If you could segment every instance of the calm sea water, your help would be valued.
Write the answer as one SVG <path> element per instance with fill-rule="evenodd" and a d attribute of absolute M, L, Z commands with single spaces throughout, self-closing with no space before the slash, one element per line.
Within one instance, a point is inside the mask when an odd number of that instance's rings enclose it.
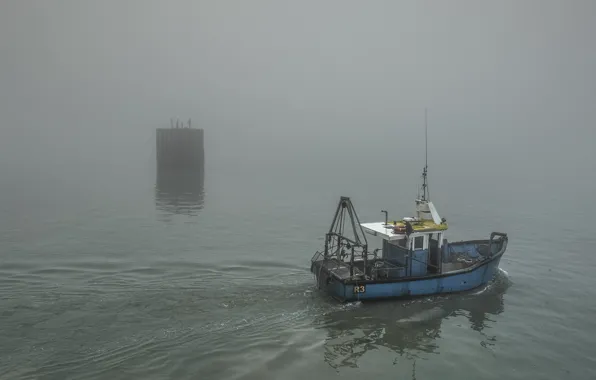
<path fill-rule="evenodd" d="M 427 379 L 596 379 L 596 295 L 594 237 L 590 227 L 592 206 L 588 204 L 592 186 L 570 192 L 564 171 L 520 183 L 509 168 L 499 174 L 479 173 L 472 178 L 458 170 L 431 178 L 431 193 L 440 213 L 450 221 L 450 239 L 484 238 L 494 230 L 510 233 L 510 243 L 497 277 L 488 287 L 466 294 L 367 304 L 358 303 L 340 304 L 316 292 L 308 261 L 321 244 L 340 195 L 350 195 L 362 220 L 382 220 L 381 208 L 388 209 L 392 218 L 411 213 L 417 173 L 414 169 L 394 177 L 367 169 L 356 177 L 347 169 L 310 166 L 276 171 L 229 165 L 223 169 L 210 160 L 203 182 L 171 178 L 159 185 L 152 170 L 130 171 L 115 169 L 18 178 L 3 182 L 0 197 L 0 379 L 316 379 L 369 377 Z"/>

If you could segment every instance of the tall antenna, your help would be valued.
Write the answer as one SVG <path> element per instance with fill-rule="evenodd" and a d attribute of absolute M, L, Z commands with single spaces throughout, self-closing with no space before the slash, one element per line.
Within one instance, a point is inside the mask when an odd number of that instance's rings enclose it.
<path fill-rule="evenodd" d="M 425 166 L 423 170 L 423 182 L 422 189 L 423 187 L 423 192 L 421 200 L 424 201 L 430 201 L 430 193 L 428 189 L 427 181 L 428 159 L 428 146 L 427 119 L 427 110 L 425 107 Z"/>
<path fill-rule="evenodd" d="M 427 145 L 428 147 L 427 140 L 428 135 L 427 130 L 427 108 L 425 108 L 425 165 L 427 168 L 428 164 L 428 154 Z"/>

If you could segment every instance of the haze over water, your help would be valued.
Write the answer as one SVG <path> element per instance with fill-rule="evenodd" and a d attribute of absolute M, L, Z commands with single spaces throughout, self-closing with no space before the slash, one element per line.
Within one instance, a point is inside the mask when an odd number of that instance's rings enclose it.
<path fill-rule="evenodd" d="M 416 2 L 142 1 L 50 2 L 4 1 L 0 11 L 0 379 L 304 379 L 382 377 L 428 379 L 596 379 L 596 292 L 592 197 L 595 191 L 596 52 L 592 41 L 596 31 L 596 7 L 592 1 Z M 383 208 L 393 218 L 411 215 L 424 161 L 424 108 L 428 109 L 430 195 L 440 214 L 449 221 L 449 240 L 485 238 L 494 230 L 509 233 L 509 245 L 494 283 L 468 294 L 368 304 L 339 304 L 318 293 L 309 270 L 310 258 L 322 244 L 340 196 L 351 196 L 361 221 L 383 220 Z M 173 176 L 158 184 L 155 169 L 155 129 L 168 126 L 173 117 L 205 129 L 205 178 L 203 182 Z"/>

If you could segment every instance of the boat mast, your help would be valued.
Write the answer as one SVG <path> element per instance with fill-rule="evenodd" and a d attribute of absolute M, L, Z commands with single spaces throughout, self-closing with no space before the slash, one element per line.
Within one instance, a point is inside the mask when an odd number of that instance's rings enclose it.
<path fill-rule="evenodd" d="M 423 175 L 423 183 L 422 187 L 423 193 L 421 199 L 423 201 L 430 201 L 430 193 L 428 189 L 427 181 L 428 161 L 428 151 L 427 146 L 428 148 L 427 139 L 428 141 L 427 126 L 427 110 L 425 107 L 425 168 L 424 166 L 422 177 Z"/>

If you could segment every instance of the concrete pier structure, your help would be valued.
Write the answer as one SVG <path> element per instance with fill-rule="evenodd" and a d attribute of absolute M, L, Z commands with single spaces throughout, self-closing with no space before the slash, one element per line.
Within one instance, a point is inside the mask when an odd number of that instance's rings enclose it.
<path fill-rule="evenodd" d="M 204 196 L 204 138 L 203 129 L 190 128 L 190 119 L 186 127 L 177 121 L 175 125 L 172 120 L 171 128 L 158 128 L 156 135 L 156 157 L 157 161 L 156 182 L 156 207 L 165 214 L 171 215 L 176 214 L 196 215 L 203 208 Z"/>
<path fill-rule="evenodd" d="M 204 136 L 203 129 L 198 129 L 190 128 L 190 122 L 188 127 L 157 128 L 156 137 L 156 150 L 157 166 L 158 170 L 198 170 L 203 168 L 204 160 Z"/>

